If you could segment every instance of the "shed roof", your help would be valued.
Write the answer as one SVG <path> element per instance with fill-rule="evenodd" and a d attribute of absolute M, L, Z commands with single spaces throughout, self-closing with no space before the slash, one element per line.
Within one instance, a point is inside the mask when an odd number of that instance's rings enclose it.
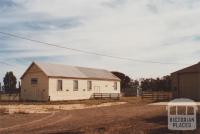
<path fill-rule="evenodd" d="M 112 80 L 116 80 L 118 81 L 121 80 L 110 72 L 106 70 L 102 69 L 98 69 L 82 67 L 66 65 L 56 64 L 40 62 L 33 62 L 30 66 L 29 68 L 34 64 L 40 68 L 48 77 L 58 77 L 75 78 L 82 78 L 93 79 Z M 21 76 L 23 77 L 27 71 Z"/>
<path fill-rule="evenodd" d="M 182 69 L 172 73 L 170 74 L 182 73 L 195 72 L 200 73 L 200 62 L 198 63 L 193 65 Z"/>

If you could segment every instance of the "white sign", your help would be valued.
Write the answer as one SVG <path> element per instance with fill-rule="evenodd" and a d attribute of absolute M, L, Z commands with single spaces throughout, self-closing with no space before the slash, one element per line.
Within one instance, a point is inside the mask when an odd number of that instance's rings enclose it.
<path fill-rule="evenodd" d="M 175 99 L 169 102 L 167 106 L 168 114 L 168 129 L 173 130 L 195 130 L 196 128 L 196 113 L 198 109 L 196 104 L 193 100 L 182 98 L 180 99 Z"/>

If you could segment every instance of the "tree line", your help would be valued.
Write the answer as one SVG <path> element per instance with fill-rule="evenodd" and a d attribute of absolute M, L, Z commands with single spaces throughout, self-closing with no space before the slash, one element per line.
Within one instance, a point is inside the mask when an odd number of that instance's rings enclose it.
<path fill-rule="evenodd" d="M 171 89 L 171 77 L 167 75 L 168 76 L 161 77 L 163 78 L 158 78 L 154 79 L 152 78 L 146 79 L 142 79 L 141 83 L 141 87 L 143 91 L 149 91 L 147 90 L 154 91 L 170 91 Z"/>
<path fill-rule="evenodd" d="M 120 78 L 121 82 L 121 87 L 122 91 L 124 91 L 128 88 L 132 88 L 135 89 L 140 88 L 144 91 L 170 91 L 171 89 L 171 76 L 168 75 L 161 78 L 155 78 L 157 79 L 151 78 L 143 78 L 139 80 L 141 81 L 132 79 L 131 78 L 123 73 L 119 72 L 112 72 L 113 74 L 119 78 Z"/>

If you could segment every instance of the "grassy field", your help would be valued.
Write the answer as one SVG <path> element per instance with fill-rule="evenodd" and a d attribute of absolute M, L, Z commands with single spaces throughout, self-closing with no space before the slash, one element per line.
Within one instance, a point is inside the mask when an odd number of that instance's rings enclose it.
<path fill-rule="evenodd" d="M 67 102 L 34 102 L 12 103 L 11 105 L 16 105 L 23 104 L 28 107 L 34 104 L 36 108 L 42 106 L 53 105 L 62 106 L 77 105 L 82 104 L 90 106 L 95 105 L 100 105 L 105 103 L 128 102 L 123 104 L 99 107 L 94 107 L 82 109 L 64 110 L 63 109 L 54 111 L 49 113 L 31 114 L 18 113 L 10 114 L 2 114 L 0 117 L 0 133 L 3 134 L 15 133 L 16 134 L 72 134 L 155 134 L 174 133 L 178 133 L 175 131 L 169 131 L 167 128 L 167 114 L 166 107 L 164 106 L 148 105 L 151 101 L 141 99 L 136 97 L 126 97 L 119 100 L 90 100 Z M 193 131 L 188 131 L 185 133 L 200 133 L 200 129 Z M 4 102 L 2 106 L 8 104 L 8 102 Z"/>

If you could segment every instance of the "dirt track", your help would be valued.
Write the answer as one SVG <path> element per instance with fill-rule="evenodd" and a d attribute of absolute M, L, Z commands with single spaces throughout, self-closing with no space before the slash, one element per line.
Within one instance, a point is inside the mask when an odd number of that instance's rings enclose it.
<path fill-rule="evenodd" d="M 43 133 L 48 134 L 82 134 L 86 133 L 87 134 L 129 134 L 148 133 L 152 134 L 168 132 L 167 127 L 167 118 L 165 108 L 164 106 L 155 106 L 145 105 L 124 104 L 122 105 L 114 106 L 97 108 L 85 109 L 80 110 L 60 111 L 56 112 L 53 114 L 42 114 L 41 118 L 39 114 L 15 114 L 13 118 L 11 115 L 1 115 L 0 122 L 0 133 L 3 134 L 15 133 L 18 134 L 39 134 Z M 16 126 L 12 122 L 19 124 Z M 29 120 L 27 122 L 26 118 Z M 196 133 L 199 131 L 197 129 Z"/>

